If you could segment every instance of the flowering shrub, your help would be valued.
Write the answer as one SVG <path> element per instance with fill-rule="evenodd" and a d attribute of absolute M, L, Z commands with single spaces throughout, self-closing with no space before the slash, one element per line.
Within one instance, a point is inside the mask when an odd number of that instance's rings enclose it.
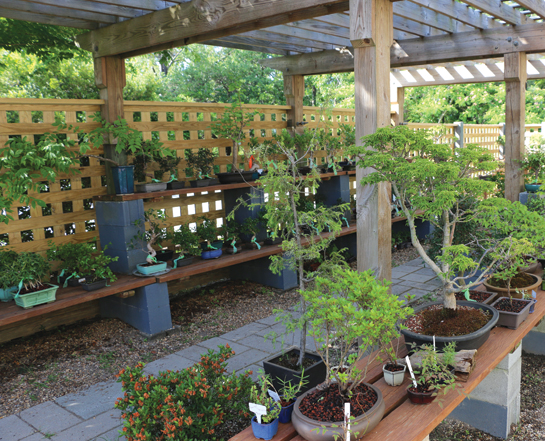
<path fill-rule="evenodd" d="M 143 374 L 144 363 L 140 363 L 135 367 L 121 370 L 117 377 L 123 386 L 124 396 L 116 401 L 115 407 L 123 411 L 124 426 L 123 432 L 128 441 L 135 440 L 182 440 L 186 441 L 199 440 L 214 440 L 222 438 L 222 423 L 250 417 L 248 406 L 250 390 L 253 383 L 250 377 L 251 371 L 238 375 L 234 373 L 226 375 L 226 360 L 235 354 L 228 346 L 219 346 L 219 353 L 209 349 L 207 354 L 201 356 L 201 361 L 193 366 L 181 371 L 161 372 L 158 377 Z"/>

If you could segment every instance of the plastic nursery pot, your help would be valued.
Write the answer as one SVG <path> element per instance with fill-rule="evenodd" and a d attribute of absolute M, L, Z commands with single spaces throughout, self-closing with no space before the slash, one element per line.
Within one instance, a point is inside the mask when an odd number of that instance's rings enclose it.
<path fill-rule="evenodd" d="M 279 422 L 285 424 L 290 422 L 291 420 L 293 409 L 295 404 L 295 400 L 289 405 L 281 408 L 281 410 L 279 416 Z"/>
<path fill-rule="evenodd" d="M 543 279 L 539 276 L 533 274 L 525 273 L 532 277 L 534 281 L 531 285 L 517 289 L 511 288 L 511 292 L 506 288 L 498 287 L 488 284 L 488 279 L 482 284 L 490 291 L 498 292 L 500 296 L 507 297 L 511 296 L 513 298 L 523 298 L 523 296 L 527 294 L 531 294 L 532 290 L 537 290 L 541 285 Z"/>
<path fill-rule="evenodd" d="M 497 323 L 498 326 L 503 326 L 513 330 L 518 328 L 527 318 L 529 316 L 530 310 L 535 300 L 515 299 L 512 301 L 517 302 L 527 303 L 521 311 L 517 312 L 506 311 L 498 310 L 499 314 L 499 319 Z M 503 300 L 509 300 L 509 297 L 500 297 L 490 306 L 494 307 Z"/>
<path fill-rule="evenodd" d="M 267 440 L 271 440 L 276 434 L 278 430 L 279 419 L 277 418 L 273 421 L 267 424 L 262 423 L 258 423 L 255 416 L 251 420 L 252 429 L 255 437 L 259 439 Z"/>
<path fill-rule="evenodd" d="M 81 285 L 84 290 L 88 291 L 92 291 L 100 289 L 106 286 L 107 284 L 107 279 L 101 279 L 91 283 L 82 283 Z"/>
<path fill-rule="evenodd" d="M 115 190 L 116 194 L 130 194 L 134 193 L 134 166 L 120 166 L 111 168 L 113 177 L 114 185 Z"/>
<path fill-rule="evenodd" d="M 164 271 L 167 269 L 167 264 L 166 262 L 162 262 L 156 264 L 143 266 L 146 264 L 137 264 L 137 269 L 141 274 L 148 275 Z"/>
<path fill-rule="evenodd" d="M 435 400 L 435 396 L 433 396 L 433 391 L 423 392 L 419 392 L 415 390 L 414 391 L 414 386 L 412 386 L 408 389 L 407 390 L 410 401 L 414 404 L 428 404 Z"/>
<path fill-rule="evenodd" d="M 385 382 L 390 386 L 399 386 L 404 382 L 406 367 L 405 365 L 399 365 L 403 367 L 403 370 L 399 371 L 391 371 L 386 369 L 387 363 L 383 367 L 383 371 Z"/>

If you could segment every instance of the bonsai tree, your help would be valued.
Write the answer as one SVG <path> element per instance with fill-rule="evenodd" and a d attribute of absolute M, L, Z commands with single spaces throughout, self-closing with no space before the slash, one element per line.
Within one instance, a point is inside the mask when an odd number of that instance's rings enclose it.
<path fill-rule="evenodd" d="M 17 286 L 19 291 L 24 290 L 41 290 L 43 285 L 43 280 L 47 280 L 49 275 L 50 267 L 49 263 L 40 254 L 29 252 L 22 252 L 17 255 L 17 257 L 7 269 L 10 273 L 15 286 Z"/>
<path fill-rule="evenodd" d="M 199 241 L 198 237 L 196 233 L 192 232 L 188 225 L 181 225 L 177 231 L 172 234 L 172 239 L 174 244 L 180 247 L 179 251 L 180 255 L 179 259 L 183 259 L 187 255 L 200 255 L 201 251 L 199 247 Z"/>
<path fill-rule="evenodd" d="M 157 179 L 161 179 L 164 173 L 169 173 L 169 181 L 177 180 L 178 176 L 178 166 L 182 159 L 176 156 L 172 157 L 170 156 L 166 156 L 161 158 L 157 161 L 159 165 L 159 170 L 155 172 Z M 161 176 L 157 177 L 160 172 Z"/>
<path fill-rule="evenodd" d="M 352 392 L 366 378 L 367 368 L 377 357 L 368 357 L 365 367 L 359 366 L 356 362 L 372 351 L 373 347 L 396 334 L 396 323 L 408 317 L 413 312 L 410 307 L 403 308 L 403 301 L 398 300 L 396 296 L 388 293 L 389 282 L 379 282 L 374 277 L 372 271 L 359 272 L 336 266 L 327 277 L 317 276 L 314 288 L 303 291 L 302 295 L 307 304 L 306 316 L 310 326 L 310 333 L 316 340 L 316 350 L 326 365 L 328 382 L 334 379 L 342 396 L 349 400 Z M 347 366 L 343 370 L 333 370 L 332 367 L 343 363 Z M 333 347 L 334 343 L 338 350 L 335 355 Z"/>
<path fill-rule="evenodd" d="M 418 376 L 417 380 L 419 392 L 432 392 L 436 396 L 441 391 L 445 394 L 449 391 L 455 389 L 455 376 L 452 371 L 455 365 L 455 342 L 451 342 L 444 347 L 442 353 L 438 352 L 432 345 L 423 345 L 415 355 L 419 356 L 421 360 L 419 366 L 415 366 L 414 371 Z"/>
<path fill-rule="evenodd" d="M 232 144 L 231 153 L 232 159 L 231 172 L 240 172 L 239 163 L 239 151 L 242 147 L 242 143 L 246 138 L 246 132 L 249 131 L 250 126 L 254 121 L 254 117 L 260 112 L 244 112 L 240 94 L 240 90 L 230 86 L 230 90 L 235 90 L 235 99 L 230 107 L 226 107 L 220 119 L 212 123 L 211 127 L 216 137 L 230 140 Z M 255 142 L 251 140 L 251 144 Z"/>
<path fill-rule="evenodd" d="M 197 235 L 201 241 L 205 243 L 207 248 L 213 250 L 217 249 L 212 244 L 218 241 L 218 231 L 212 220 L 204 216 L 201 216 L 197 225 Z"/>
<path fill-rule="evenodd" d="M 141 226 L 144 225 L 145 229 L 143 233 L 135 235 L 131 241 L 131 244 L 133 248 L 137 246 L 137 244 L 146 243 L 146 251 L 149 253 L 146 259 L 147 263 L 158 263 L 155 257 L 157 253 L 153 246 L 154 245 L 161 247 L 163 241 L 167 239 L 167 231 L 163 223 L 167 220 L 167 216 L 164 210 L 154 209 L 150 209 L 144 212 L 144 222 L 141 220 L 137 220 L 133 223 L 137 226 Z"/>
<path fill-rule="evenodd" d="M 341 150 L 341 139 L 332 135 L 330 128 L 322 129 L 317 130 L 317 141 L 318 145 L 324 149 L 326 153 L 325 164 L 325 170 L 332 168 L 336 174 L 337 172 L 337 167 L 336 162 L 338 161 Z"/>
<path fill-rule="evenodd" d="M 530 145 L 527 150 L 521 163 L 521 168 L 527 172 L 528 172 L 530 183 L 537 184 L 542 182 L 545 169 L 545 140 L 542 134 L 534 134 L 530 139 Z"/>
<path fill-rule="evenodd" d="M 196 154 L 190 150 L 185 150 L 185 154 L 188 167 L 192 172 L 192 176 L 197 180 L 209 178 L 213 171 L 213 164 L 217 154 L 210 149 L 204 148 L 199 148 Z"/>
<path fill-rule="evenodd" d="M 471 144 L 455 151 L 448 145 L 439 144 L 425 131 L 414 131 L 405 126 L 398 126 L 393 128 L 381 128 L 374 134 L 362 137 L 362 147 L 354 147 L 351 151 L 358 159 L 358 165 L 365 168 L 373 167 L 374 171 L 361 180 L 361 185 L 375 185 L 382 181 L 391 183 L 393 193 L 399 201 L 410 228 L 412 243 L 424 261 L 435 273 L 441 282 L 444 308 L 451 310 L 456 310 L 455 294 L 480 284 L 488 275 L 497 270 L 506 270 L 506 262 L 519 262 L 523 246 L 516 246 L 524 241 L 531 242 L 532 248 L 545 246 L 545 220 L 535 213 L 530 213 L 523 205 L 498 198 L 482 200 L 484 193 L 493 191 L 494 183 L 472 177 L 477 173 L 494 171 L 499 166 L 486 149 Z M 442 232 L 441 252 L 432 259 L 416 235 L 416 222 L 418 218 L 427 219 Z M 473 221 L 486 235 L 473 234 L 467 243 L 453 245 L 457 225 Z M 472 208 L 466 208 L 470 200 L 480 201 Z"/>
<path fill-rule="evenodd" d="M 17 258 L 17 252 L 10 250 L 6 250 L 4 251 L 0 251 L 0 268 L 2 268 L 2 271 L 0 271 L 0 290 L 12 290 L 17 285 L 19 281 L 14 280 L 12 272 L 8 270 Z M 12 297 L 4 296 L 5 297 L 0 296 L 1 301 L 7 301 Z"/>
<path fill-rule="evenodd" d="M 283 255 L 271 256 L 271 272 L 278 274 L 286 267 L 297 272 L 299 281 L 299 292 L 303 293 L 316 275 L 327 273 L 334 264 L 344 262 L 340 253 L 332 253 L 329 260 L 321 264 L 319 272 L 305 272 L 305 262 L 315 261 L 323 256 L 331 243 L 342 229 L 339 209 L 346 210 L 349 206 L 331 208 L 321 205 L 303 212 L 299 208 L 306 197 L 305 191 L 307 187 L 312 195 L 321 181 L 318 172 L 314 167 L 305 178 L 300 174 L 298 165 L 306 163 L 306 158 L 313 145 L 299 155 L 297 143 L 289 136 L 280 135 L 276 137 L 276 148 L 286 159 L 282 161 L 275 161 L 276 167 L 269 167 L 268 172 L 256 182 L 270 195 L 266 202 L 248 205 L 242 198 L 239 205 L 247 205 L 252 208 L 257 207 L 264 209 L 263 215 L 264 223 L 270 231 L 282 238 Z M 300 353 L 298 363 L 302 367 L 306 346 L 307 324 L 305 299 L 301 295 L 297 310 L 302 314 L 297 318 L 289 311 L 284 311 L 281 319 L 286 326 L 287 333 L 301 328 L 300 344 Z M 268 147 L 264 146 L 257 154 L 259 163 L 266 163 Z M 318 234 L 329 227 L 331 234 L 317 241 Z M 227 218 L 233 219 L 235 209 Z M 312 228 L 304 228 L 305 225 L 312 225 Z M 277 229 L 280 224 L 282 229 Z"/>
<path fill-rule="evenodd" d="M 82 263 L 90 258 L 94 250 L 93 245 L 89 243 L 68 243 L 56 245 L 50 240 L 48 244 L 50 248 L 47 251 L 47 257 L 49 261 L 55 261 L 59 262 L 58 265 L 59 274 L 57 280 L 60 284 L 60 280 L 63 276 L 66 277 L 66 281 L 70 278 L 85 275 L 81 270 Z"/>
<path fill-rule="evenodd" d="M 113 283 L 117 278 L 109 267 L 109 264 L 118 260 L 118 257 L 111 257 L 105 254 L 104 255 L 107 245 L 103 250 L 95 251 L 95 255 L 90 255 L 81 261 L 79 267 L 80 275 L 84 275 L 86 278 L 85 282 L 89 284 L 101 280 L 106 279 Z"/>
<path fill-rule="evenodd" d="M 228 220 L 221 226 L 220 231 L 220 235 L 223 239 L 224 243 L 232 247 L 233 254 L 237 254 L 238 250 L 235 243 L 239 240 L 240 230 L 240 225 L 232 220 L 230 221 Z"/>
<path fill-rule="evenodd" d="M 241 226 L 241 232 L 250 236 L 251 236 L 250 243 L 253 243 L 258 249 L 262 249 L 260 245 L 256 240 L 256 235 L 260 232 L 262 228 L 261 221 L 261 217 L 253 218 L 249 217 L 244 220 Z"/>
<path fill-rule="evenodd" d="M 176 168 L 182 158 L 177 158 L 174 151 L 174 156 L 164 154 L 163 150 L 158 149 L 154 141 L 142 141 L 141 148 L 134 156 L 132 164 L 134 167 L 134 178 L 136 182 L 146 182 L 146 178 L 149 177 L 155 182 L 161 181 L 163 177 L 164 173 L 170 173 L 170 179 L 173 180 L 176 173 Z M 159 165 L 158 169 L 151 172 L 147 169 L 155 163 Z"/>

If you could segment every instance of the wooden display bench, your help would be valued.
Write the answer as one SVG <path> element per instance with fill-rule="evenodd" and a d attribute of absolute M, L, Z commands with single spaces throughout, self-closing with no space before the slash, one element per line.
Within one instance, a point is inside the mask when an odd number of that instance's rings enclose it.
<path fill-rule="evenodd" d="M 410 382 L 408 373 L 402 386 L 396 387 L 389 387 L 384 381 L 382 371 L 382 363 L 376 362 L 369 368 L 366 382 L 371 383 L 378 387 L 383 395 L 386 407 L 385 416 L 376 428 L 363 437 L 363 441 L 383 441 L 387 440 L 406 441 L 424 441 L 431 431 L 442 422 L 466 397 L 457 390 L 450 391 L 446 396 L 441 395 L 442 401 L 442 407 L 434 402 L 428 405 L 415 405 L 410 402 L 406 390 Z M 538 301 L 535 306 L 535 310 L 516 331 L 501 327 L 496 327 L 492 329 L 489 339 L 478 349 L 475 369 L 469 376 L 467 382 L 461 383 L 466 394 L 471 393 L 502 360 L 516 349 L 523 339 L 545 316 L 545 292 L 540 290 L 537 296 Z M 290 424 L 280 424 L 279 431 L 272 441 L 303 441 L 304 439 L 295 432 L 294 427 Z M 233 437 L 230 441 L 245 441 L 256 440 L 250 427 Z M 404 344 L 397 355 L 402 358 L 407 354 Z M 363 367 L 365 363 L 364 359 L 358 363 Z"/>

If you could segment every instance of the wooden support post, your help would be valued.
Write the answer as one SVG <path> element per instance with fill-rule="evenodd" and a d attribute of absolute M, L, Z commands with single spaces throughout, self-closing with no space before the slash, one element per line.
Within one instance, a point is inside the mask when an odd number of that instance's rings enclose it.
<path fill-rule="evenodd" d="M 396 126 L 404 123 L 404 110 L 405 92 L 405 88 L 403 87 L 398 87 L 396 88 L 397 98 L 397 107 L 398 107 L 396 115 L 395 114 L 394 122 Z"/>
<path fill-rule="evenodd" d="M 105 104 L 101 107 L 101 114 L 103 119 L 110 123 L 116 121 L 119 117 L 124 119 L 123 89 L 126 83 L 124 58 L 113 56 L 111 57 L 94 58 L 95 83 L 100 90 L 100 98 L 105 100 Z M 106 158 L 111 159 L 121 165 L 127 165 L 127 157 L 125 152 L 119 153 L 115 152 L 115 140 L 109 139 L 104 146 L 104 154 Z M 106 161 L 106 181 L 108 190 L 108 194 L 115 194 L 111 169 L 112 164 Z"/>
<path fill-rule="evenodd" d="M 288 130 L 300 134 L 304 131 L 304 126 L 296 124 L 303 122 L 303 110 L 304 84 L 304 76 L 300 75 L 284 75 L 284 92 L 286 99 L 286 105 L 291 106 L 291 109 L 287 112 Z"/>
<path fill-rule="evenodd" d="M 464 126 L 463 122 L 455 122 L 454 125 L 454 148 L 456 149 L 460 149 L 464 147 Z"/>
<path fill-rule="evenodd" d="M 362 136 L 374 133 L 378 128 L 390 125 L 391 102 L 390 97 L 390 48 L 393 42 L 393 8 L 390 0 L 350 0 L 350 38 L 354 48 L 355 82 L 355 108 L 356 138 L 358 143 Z M 358 272 L 373 268 L 379 279 L 391 279 L 391 202 L 389 184 L 384 183 L 374 186 L 364 187 L 357 185 L 357 207 L 358 213 L 357 226 Z M 357 168 L 357 182 L 374 170 L 370 168 L 366 169 Z"/>
<path fill-rule="evenodd" d="M 523 191 L 524 180 L 524 176 L 521 170 L 519 161 L 523 158 L 525 151 L 525 89 L 527 77 L 527 60 L 526 53 L 520 52 L 505 54 L 504 60 L 505 62 L 504 74 L 506 83 L 506 116 L 505 139 L 505 198 L 512 201 L 519 201 L 519 192 Z"/>

